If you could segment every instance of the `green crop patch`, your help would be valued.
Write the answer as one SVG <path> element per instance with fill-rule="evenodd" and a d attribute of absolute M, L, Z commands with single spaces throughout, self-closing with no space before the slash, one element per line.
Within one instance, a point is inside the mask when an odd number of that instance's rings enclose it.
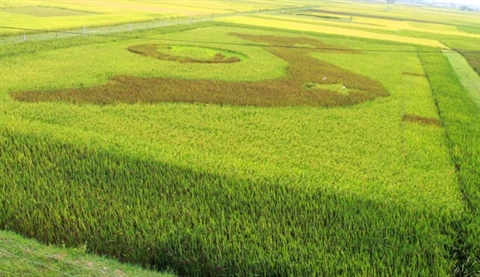
<path fill-rule="evenodd" d="M 90 12 L 73 10 L 61 8 L 52 7 L 36 6 L 27 6 L 23 7 L 14 7 L 1 9 L 3 12 L 19 14 L 30 16 L 39 17 L 50 17 L 71 16 L 76 16 L 94 14 Z"/>
<path fill-rule="evenodd" d="M 402 118 L 402 119 L 404 122 L 416 123 L 423 125 L 425 125 L 441 127 L 441 122 L 437 119 L 433 118 L 429 118 L 415 115 L 405 114 Z"/>
<path fill-rule="evenodd" d="M 311 53 L 317 52 L 347 54 L 359 54 L 359 51 L 346 48 L 333 47 L 315 39 L 300 37 L 257 36 L 241 34 L 230 34 L 248 41 L 265 44 L 267 49 L 276 56 L 288 62 L 287 75 L 285 79 L 257 82 L 235 82 L 211 80 L 191 80 L 167 78 L 145 78 L 122 75 L 115 77 L 105 84 L 89 88 L 78 88 L 53 91 L 22 91 L 12 93 L 12 97 L 18 101 L 33 102 L 55 102 L 107 104 L 124 103 L 149 103 L 172 102 L 201 103 L 229 105 L 273 107 L 274 106 L 323 106 L 327 107 L 352 105 L 372 100 L 379 97 L 386 97 L 389 93 L 380 83 L 364 76 L 359 75 L 325 61 L 321 61 L 312 57 Z M 193 62 L 201 60 L 192 58 L 182 58 L 158 52 L 155 45 L 133 47 L 133 51 L 146 56 L 153 56 L 157 58 L 172 59 L 182 62 Z M 347 93 L 340 91 L 335 87 L 340 84 L 348 89 Z M 309 83 L 317 84 L 314 89 L 304 85 Z M 314 47 L 299 47 L 294 45 L 310 45 Z M 217 58 L 227 61 L 228 59 Z"/>
<path fill-rule="evenodd" d="M 470 50 L 458 49 L 454 49 L 458 52 L 463 55 L 468 62 L 477 73 L 480 74 L 480 52 L 477 50 Z"/>
<path fill-rule="evenodd" d="M 475 34 L 480 34 L 480 28 L 477 27 L 479 26 L 457 26 L 457 28 L 460 32 L 461 31 L 468 33 Z"/>
<path fill-rule="evenodd" d="M 175 61 L 183 63 L 232 63 L 239 62 L 246 58 L 246 56 L 242 54 L 227 50 L 204 47 L 181 45 L 166 46 L 153 44 L 147 44 L 145 45 L 135 45 L 128 48 L 130 52 L 149 57 L 155 58 L 160 60 Z"/>

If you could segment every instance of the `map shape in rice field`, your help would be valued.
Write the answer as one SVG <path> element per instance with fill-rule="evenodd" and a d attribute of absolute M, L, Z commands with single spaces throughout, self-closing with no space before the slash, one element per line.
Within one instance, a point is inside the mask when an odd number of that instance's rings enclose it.
<path fill-rule="evenodd" d="M 239 82 L 212 80 L 191 80 L 174 78 L 142 77 L 123 75 L 117 76 L 104 84 L 89 88 L 74 88 L 51 91 L 22 91 L 11 93 L 15 100 L 29 102 L 64 102 L 77 104 L 88 103 L 103 105 L 121 103 L 138 103 L 151 104 L 165 102 L 199 103 L 229 105 L 271 107 L 280 106 L 319 106 L 328 107 L 352 105 L 372 100 L 379 97 L 387 97 L 388 93 L 381 83 L 370 78 L 356 74 L 333 64 L 313 58 L 310 54 L 316 52 L 348 54 L 357 54 L 361 51 L 324 44 L 319 40 L 303 37 L 258 36 L 234 33 L 233 35 L 251 42 L 260 43 L 274 55 L 288 62 L 286 77 L 282 79 L 253 82 Z M 161 46 L 152 44 L 130 46 L 127 50 L 141 55 L 163 60 L 187 63 L 221 63 L 228 67 L 227 63 L 238 62 L 245 58 L 241 54 L 218 49 L 201 48 L 200 57 L 177 54 L 183 52 L 189 52 L 191 46 Z"/>

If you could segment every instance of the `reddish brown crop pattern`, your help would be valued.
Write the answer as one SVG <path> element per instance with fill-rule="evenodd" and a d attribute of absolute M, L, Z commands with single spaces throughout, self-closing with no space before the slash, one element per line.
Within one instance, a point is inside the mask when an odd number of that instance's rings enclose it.
<path fill-rule="evenodd" d="M 264 44 L 266 49 L 278 57 L 288 62 L 287 76 L 281 79 L 256 82 L 238 82 L 214 80 L 192 80 L 173 78 L 148 78 L 122 75 L 113 78 L 104 84 L 89 88 L 75 88 L 52 91 L 22 91 L 12 93 L 12 97 L 18 101 L 35 102 L 49 102 L 90 103 L 102 105 L 120 103 L 148 103 L 175 102 L 268 107 L 281 106 L 321 106 L 328 107 L 352 105 L 372 100 L 376 98 L 388 96 L 388 92 L 379 82 L 352 72 L 328 62 L 313 58 L 311 54 L 317 52 L 325 52 L 354 55 L 361 51 L 346 48 L 328 45 L 316 39 L 301 37 L 258 36 L 242 34 L 230 34 L 246 40 Z M 132 48 L 143 55 L 159 58 L 154 52 L 155 45 Z M 339 93 L 327 85 L 341 84 L 346 93 Z M 164 59 L 176 59 L 170 56 Z M 313 86 L 306 85 L 312 83 L 317 85 Z M 186 59 L 179 62 L 188 62 Z"/>
<path fill-rule="evenodd" d="M 426 77 L 425 74 L 416 73 L 408 72 L 403 72 L 403 75 L 409 76 L 420 77 Z"/>
<path fill-rule="evenodd" d="M 441 122 L 437 119 L 433 118 L 429 118 L 415 115 L 405 114 L 402 119 L 404 122 L 417 123 L 417 124 L 433 126 L 439 127 L 441 126 Z"/>

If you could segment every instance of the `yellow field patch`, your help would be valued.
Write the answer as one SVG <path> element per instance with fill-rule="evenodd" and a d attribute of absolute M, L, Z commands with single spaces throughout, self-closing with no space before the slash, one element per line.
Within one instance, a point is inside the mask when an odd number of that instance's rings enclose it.
<path fill-rule="evenodd" d="M 210 9 L 202 8 L 180 7 L 171 6 L 167 4 L 150 4 L 146 3 L 124 2 L 117 1 L 115 2 L 100 2 L 94 2 L 95 6 L 114 8 L 136 12 L 145 13 L 158 13 L 165 14 L 163 13 L 171 14 L 192 15 L 196 15 L 212 13 Z"/>
<path fill-rule="evenodd" d="M 414 6 L 393 5 L 376 3 L 376 4 L 354 2 L 356 3 L 354 4 L 347 2 L 340 2 L 332 1 L 326 6 L 322 6 L 322 9 L 336 12 L 359 13 L 363 14 L 366 16 L 372 15 L 376 16 L 391 17 L 408 20 L 417 20 L 438 22 L 455 25 L 478 25 L 478 14 L 474 13 L 445 8 Z"/>
<path fill-rule="evenodd" d="M 318 24 L 322 24 L 335 25 L 350 28 L 375 29 L 379 30 L 398 31 L 405 30 L 438 34 L 469 37 L 474 38 L 480 38 L 480 35 L 459 31 L 456 26 L 452 25 L 418 22 L 414 22 L 406 20 L 394 20 L 375 18 L 358 16 L 352 16 L 333 14 L 318 12 L 310 12 L 311 18 L 295 16 L 291 16 L 289 19 L 302 22 Z M 337 17 L 346 19 L 351 18 L 352 22 L 343 22 L 339 20 L 327 20 L 320 18 L 314 18 L 313 16 Z M 262 15 L 262 17 L 268 18 L 279 19 L 278 16 L 270 15 Z M 389 16 L 387 13 L 381 16 Z"/>
<path fill-rule="evenodd" d="M 373 26 L 381 26 L 380 28 L 388 30 L 397 31 L 406 29 L 411 28 L 411 27 L 408 22 L 404 21 L 396 21 L 392 20 L 380 19 L 361 17 L 354 17 L 354 22 L 358 24 L 363 24 Z"/>
<path fill-rule="evenodd" d="M 347 19 L 351 19 L 351 16 L 346 15 L 342 15 L 336 14 L 334 15 L 329 13 L 315 12 L 306 11 L 304 12 L 300 12 L 296 14 L 304 15 L 308 15 L 314 17 L 318 17 L 318 19 L 334 20 Z"/>
<path fill-rule="evenodd" d="M 345 22 L 328 20 L 328 21 L 320 19 L 308 18 L 305 17 L 291 16 L 262 15 L 257 17 L 276 20 L 283 20 L 287 18 L 298 22 L 311 24 L 334 25 L 339 27 L 368 29 L 377 30 L 384 30 L 397 31 L 402 29 L 411 28 L 409 24 L 405 22 L 385 20 L 380 20 L 367 18 L 357 17 L 353 17 L 353 20 L 350 22 Z"/>
<path fill-rule="evenodd" d="M 410 27 L 407 29 L 409 30 L 432 33 L 450 35 L 457 36 L 461 36 L 480 39 L 480 35 L 468 33 L 458 30 L 456 26 L 439 24 L 423 23 L 411 22 L 409 23 Z"/>

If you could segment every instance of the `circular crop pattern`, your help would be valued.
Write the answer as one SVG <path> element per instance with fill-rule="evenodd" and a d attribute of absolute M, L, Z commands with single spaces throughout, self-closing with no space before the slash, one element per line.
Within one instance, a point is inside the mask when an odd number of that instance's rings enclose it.
<path fill-rule="evenodd" d="M 207 47 L 203 47 L 187 45 L 169 45 L 147 44 L 135 45 L 128 48 L 130 52 L 162 60 L 175 61 L 183 63 L 235 63 L 247 58 L 245 55 L 235 52 L 227 50 Z"/>

